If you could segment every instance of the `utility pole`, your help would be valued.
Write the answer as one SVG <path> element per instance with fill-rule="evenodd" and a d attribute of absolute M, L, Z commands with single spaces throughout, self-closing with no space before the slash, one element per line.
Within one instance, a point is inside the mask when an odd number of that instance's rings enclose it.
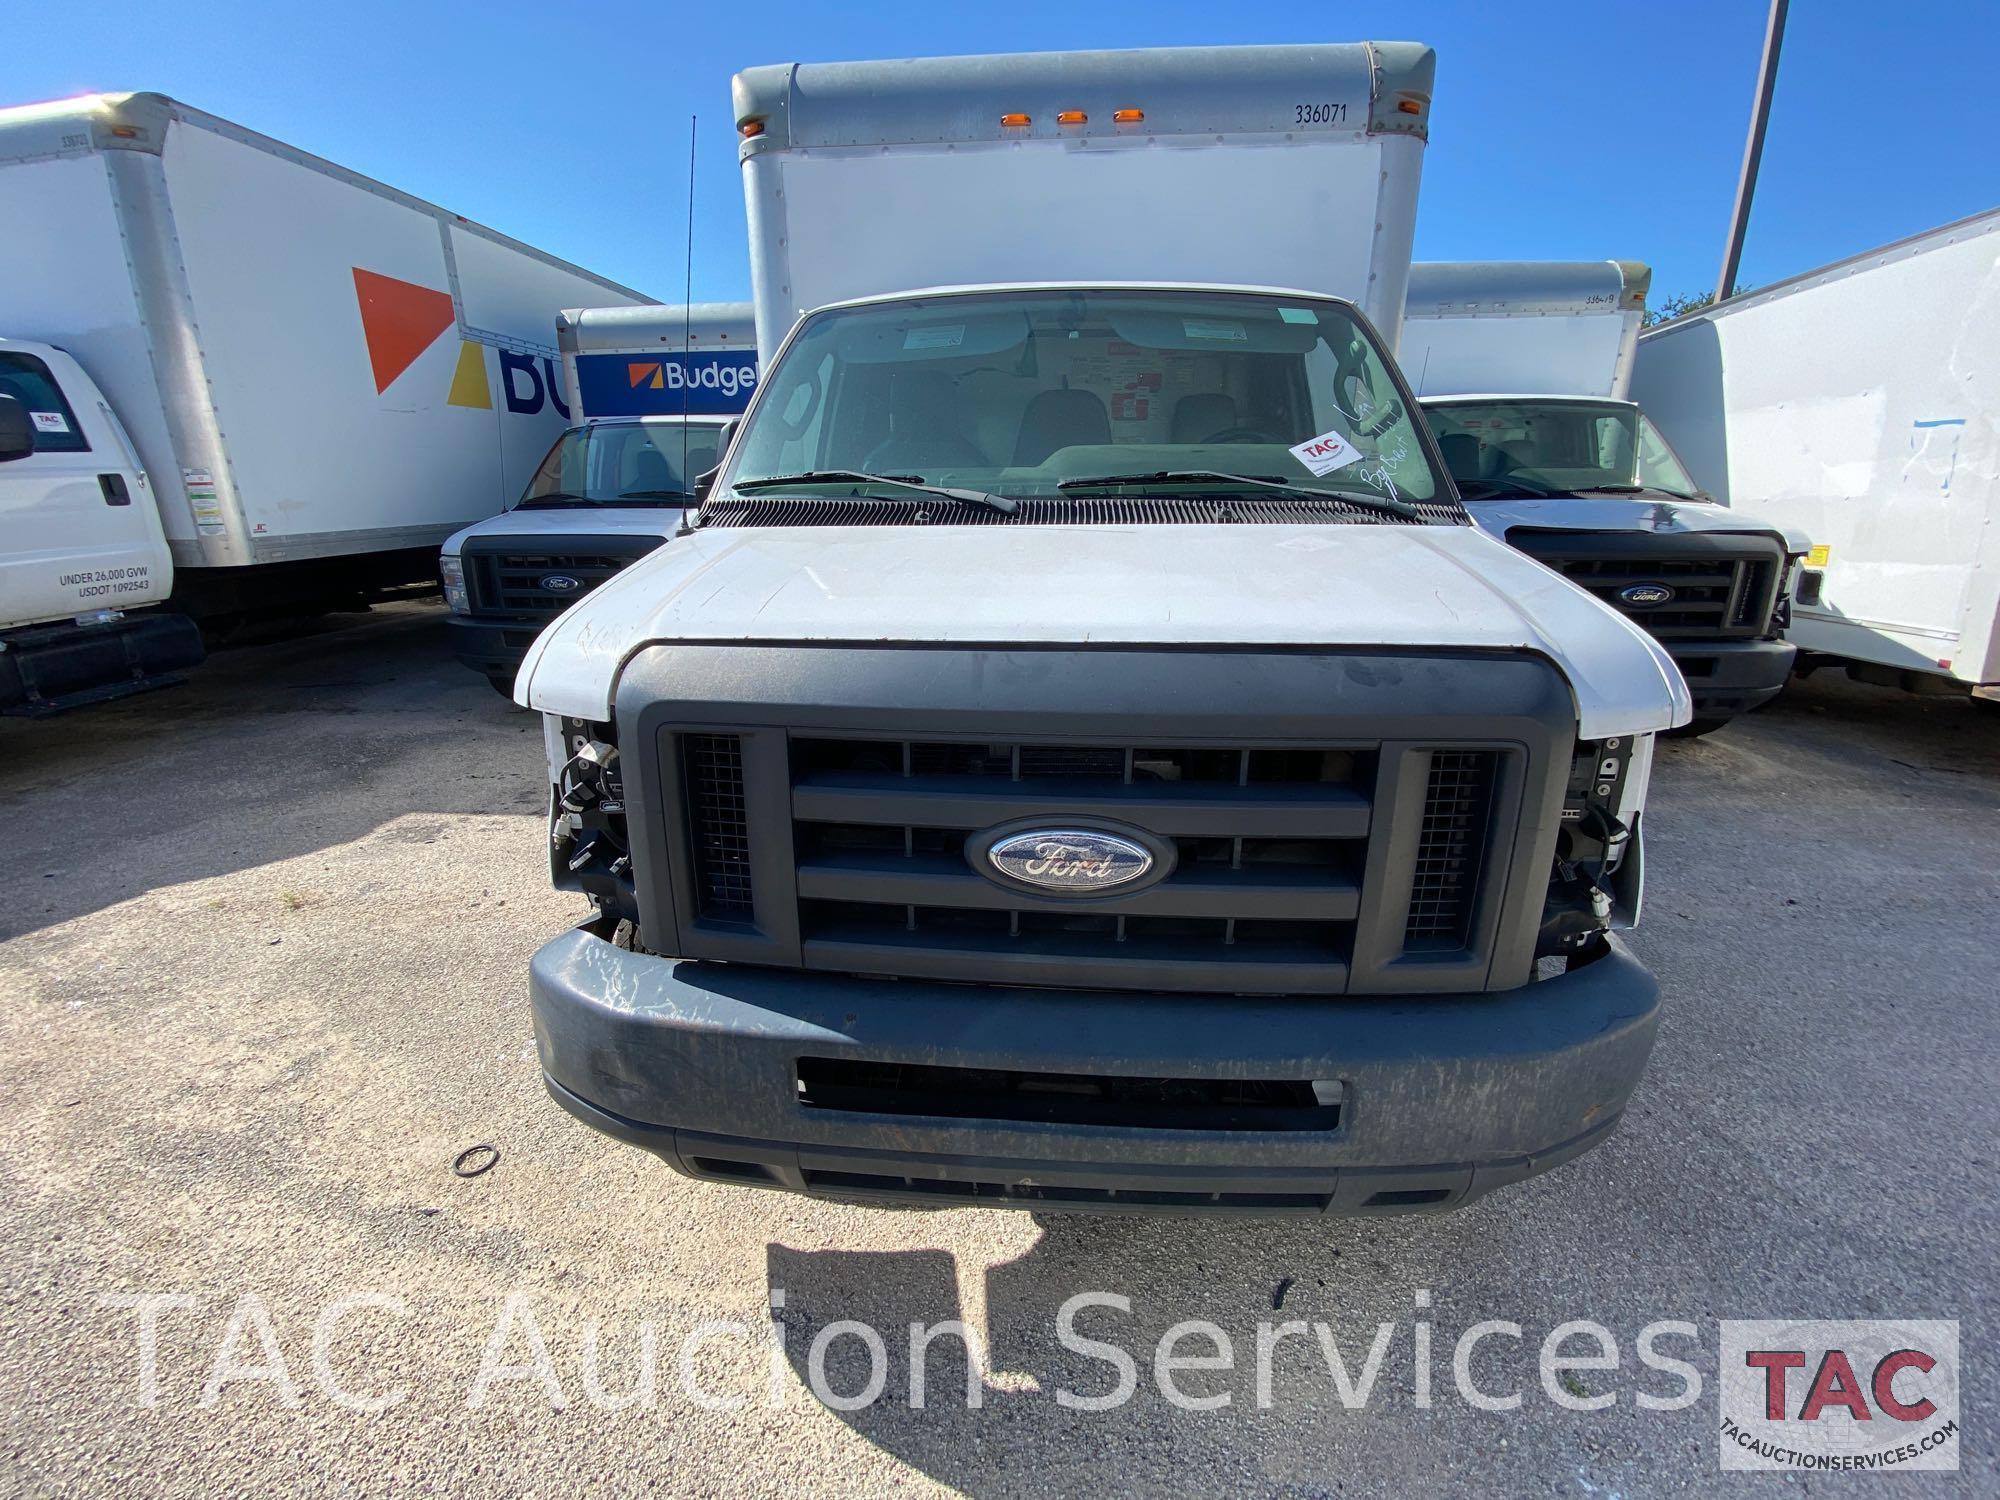
<path fill-rule="evenodd" d="M 1743 244 L 1757 179 L 1787 13 L 1788 0 L 1771 0 L 1760 66 L 1757 90 L 1725 252 L 1714 298 L 1718 303 L 1732 294 L 1737 278 Z"/>

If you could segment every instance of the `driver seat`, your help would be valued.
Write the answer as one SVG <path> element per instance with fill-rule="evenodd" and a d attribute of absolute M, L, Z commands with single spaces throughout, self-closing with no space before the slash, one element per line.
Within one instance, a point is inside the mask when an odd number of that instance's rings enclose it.
<path fill-rule="evenodd" d="M 1236 400 L 1225 392 L 1196 392 L 1182 397 L 1176 402 L 1171 422 L 1170 441 L 1175 444 L 1195 445 L 1214 434 L 1224 432 L 1239 425 Z"/>

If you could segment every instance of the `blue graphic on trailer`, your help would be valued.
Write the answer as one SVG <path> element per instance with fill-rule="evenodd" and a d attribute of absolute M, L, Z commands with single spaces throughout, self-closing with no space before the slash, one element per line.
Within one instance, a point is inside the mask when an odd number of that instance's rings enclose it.
<path fill-rule="evenodd" d="M 738 415 L 746 408 L 759 376 L 755 350 L 644 353 L 578 354 L 577 373 L 583 418 L 646 415 Z"/>

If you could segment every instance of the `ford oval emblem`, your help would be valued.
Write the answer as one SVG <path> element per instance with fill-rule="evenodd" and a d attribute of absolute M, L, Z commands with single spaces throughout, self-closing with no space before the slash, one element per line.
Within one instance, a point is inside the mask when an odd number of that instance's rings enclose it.
<path fill-rule="evenodd" d="M 1055 893 L 1089 895 L 1124 887 L 1149 875 L 1156 863 L 1152 852 L 1139 842 L 1098 830 L 1054 827 L 1026 830 L 1001 837 L 985 848 L 983 857 L 992 869 L 1013 882 Z"/>
<path fill-rule="evenodd" d="M 1630 585 L 1618 591 L 1618 599 L 1629 605 L 1640 608 L 1656 607 L 1667 603 L 1675 598 L 1675 590 L 1663 584 L 1649 582 Z"/>
<path fill-rule="evenodd" d="M 550 574 L 538 579 L 538 586 L 545 591 L 560 593 L 573 592 L 581 587 L 580 581 L 572 576 L 561 574 Z"/>

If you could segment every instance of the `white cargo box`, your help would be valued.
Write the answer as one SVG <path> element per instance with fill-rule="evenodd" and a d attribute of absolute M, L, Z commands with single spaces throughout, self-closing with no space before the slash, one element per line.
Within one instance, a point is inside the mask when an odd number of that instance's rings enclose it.
<path fill-rule="evenodd" d="M 758 355 L 752 309 L 749 303 L 699 303 L 631 306 L 565 310 L 557 320 L 557 337 L 568 404 L 576 420 L 616 416 L 733 416 L 744 412 L 758 380 Z"/>
<path fill-rule="evenodd" d="M 1986 687 L 2000 685 L 2000 237 L 2000 212 L 1994 210 L 1802 275 L 1660 326 L 1641 337 L 1633 389 L 1700 484 L 1719 499 L 1806 534 L 1815 543 L 1787 635 L 1805 650 Z"/>
<path fill-rule="evenodd" d="M 513 500 L 565 421 L 551 332 L 562 307 L 651 300 L 407 194 L 159 95 L 97 95 L 0 111 L 0 333 L 57 344 L 73 354 L 116 406 L 150 475 L 177 566 L 235 566 L 428 546 Z"/>
<path fill-rule="evenodd" d="M 759 346 L 773 351 L 802 312 L 850 298 L 950 285 L 1038 282 L 1130 282 L 1255 285 L 1319 292 L 1354 300 L 1392 344 L 1401 319 L 1436 58 L 1427 46 L 1394 42 L 1057 53 L 756 67 L 734 78 Z"/>
<path fill-rule="evenodd" d="M 1624 398 L 1628 391 L 1650 277 L 1650 268 L 1633 261 L 1587 262 L 1430 262 L 1411 265 L 1398 360 L 1418 396 L 1483 394 L 1558 395 Z"/>

